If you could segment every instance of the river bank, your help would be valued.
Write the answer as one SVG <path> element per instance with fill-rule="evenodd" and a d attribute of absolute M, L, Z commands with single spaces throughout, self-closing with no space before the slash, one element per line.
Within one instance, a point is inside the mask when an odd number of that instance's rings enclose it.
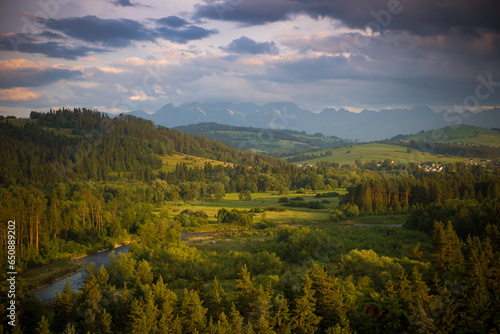
<path fill-rule="evenodd" d="M 125 242 L 115 244 L 113 248 L 97 248 L 89 251 L 88 254 L 80 256 L 70 259 L 57 261 L 34 269 L 19 276 L 19 278 L 23 279 L 29 291 L 33 292 L 44 287 L 49 286 L 55 283 L 83 270 L 86 266 L 86 261 L 81 261 L 81 260 L 93 255 L 117 249 L 124 246 L 128 245 L 133 241 L 129 240 L 123 241 Z"/>
<path fill-rule="evenodd" d="M 95 262 L 97 269 L 102 265 L 106 266 L 109 261 L 108 254 L 114 251 L 118 253 L 124 253 L 128 252 L 130 241 L 125 245 L 114 245 L 118 247 L 106 250 L 96 250 L 93 254 L 69 260 L 62 261 L 38 268 L 23 275 L 29 288 L 29 290 L 39 297 L 44 303 L 54 299 L 56 290 L 61 293 L 66 283 L 66 279 L 70 280 L 71 285 L 74 290 L 78 291 L 83 284 L 85 271 L 84 270 L 90 262 Z M 186 239 L 203 235 L 233 232 L 240 232 L 245 230 L 230 230 L 216 231 L 207 231 L 191 233 L 184 233 L 180 235 L 181 239 Z"/>

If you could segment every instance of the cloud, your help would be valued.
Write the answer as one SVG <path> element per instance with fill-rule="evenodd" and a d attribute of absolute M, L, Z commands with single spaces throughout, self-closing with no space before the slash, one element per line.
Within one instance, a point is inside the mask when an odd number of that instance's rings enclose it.
<path fill-rule="evenodd" d="M 78 80 L 82 78 L 83 74 L 82 71 L 57 68 L 46 67 L 46 63 L 40 62 L 39 63 L 23 59 L 14 59 L 10 60 L 0 61 L 0 88 L 4 88 L 35 87 L 46 85 L 62 80 Z"/>
<path fill-rule="evenodd" d="M 342 21 L 347 27 L 359 29 L 374 28 L 378 26 L 378 30 L 405 30 L 418 35 L 432 35 L 448 33 L 454 30 L 469 34 L 481 35 L 481 29 L 487 29 L 500 34 L 500 21 L 497 16 L 498 0 L 479 0 L 475 1 L 465 0 L 423 0 L 419 1 L 403 0 L 359 0 L 355 1 L 333 0 L 265 0 L 239 1 L 215 0 L 195 7 L 194 17 L 199 19 L 204 18 L 219 20 L 237 21 L 246 25 L 259 25 L 267 23 L 287 20 L 291 16 L 299 14 L 305 14 L 315 18 L 326 17 Z"/>
<path fill-rule="evenodd" d="M 234 40 L 226 47 L 222 47 L 222 49 L 228 52 L 234 53 L 245 54 L 278 54 L 280 49 L 276 46 L 274 42 L 257 42 L 245 36 L 243 36 L 238 39 Z"/>
<path fill-rule="evenodd" d="M 83 46 L 79 46 L 75 47 L 67 46 L 59 42 L 52 41 L 46 42 L 38 42 L 37 35 L 32 35 L 16 33 L 12 34 L 0 34 L 0 50 L 7 51 L 17 51 L 25 53 L 37 54 L 41 54 L 51 58 L 61 58 L 69 60 L 75 60 L 80 57 L 85 57 L 97 53 L 109 52 L 109 50 L 107 49 Z"/>
<path fill-rule="evenodd" d="M 324 80 L 357 79 L 360 75 L 354 67 L 349 65 L 347 59 L 343 56 L 321 56 L 317 57 L 303 57 L 296 59 L 288 59 L 284 61 L 276 62 L 271 68 L 270 66 L 266 76 L 274 81 L 280 81 L 287 82 L 291 81 L 300 82 L 311 82 Z"/>
<path fill-rule="evenodd" d="M 83 17 L 72 17 L 60 19 L 50 19 L 45 21 L 48 28 L 61 32 L 71 37 L 94 44 L 98 44 L 109 47 L 123 48 L 129 46 L 132 41 L 154 41 L 157 35 L 151 30 L 147 28 L 140 22 L 128 19 L 102 19 L 92 15 L 88 15 Z"/>
<path fill-rule="evenodd" d="M 182 44 L 195 40 L 203 39 L 218 32 L 217 30 L 208 30 L 195 25 L 191 25 L 185 20 L 175 16 L 171 16 L 157 20 L 158 27 L 150 28 L 137 21 L 128 19 L 104 19 L 91 15 L 87 16 L 45 20 L 41 18 L 34 18 L 41 23 L 45 23 L 46 27 L 75 39 L 95 45 L 99 45 L 104 47 L 123 48 L 130 46 L 132 42 L 148 41 L 153 43 L 159 38 Z M 53 57 L 58 55 L 45 49 L 49 47 L 54 47 L 59 51 L 63 51 L 62 58 L 73 59 L 77 57 L 86 56 L 92 52 L 105 52 L 105 49 L 85 47 L 73 48 L 64 47 L 57 42 L 34 43 L 30 43 L 25 43 L 17 49 L 23 52 L 40 53 Z M 63 36 L 46 30 L 43 36 L 48 37 L 54 36 L 61 37 Z M 30 38 L 38 38 L 42 35 L 29 35 Z M 9 42 L 5 42 L 4 49 L 8 49 Z M 26 40 L 26 36 L 17 33 Z"/>
<path fill-rule="evenodd" d="M 287 20 L 292 13 L 300 11 L 304 5 L 295 1 L 285 0 L 254 0 L 250 1 L 240 0 L 235 1 L 221 0 L 215 0 L 213 1 L 206 1 L 207 4 L 199 5 L 195 5 L 195 10 L 194 17 L 198 19 L 206 18 L 204 19 L 224 20 L 241 22 L 246 25 L 259 25 L 274 22 Z"/>
<path fill-rule="evenodd" d="M 22 87 L 14 87 L 16 88 L 6 89 L 0 89 L 0 101 L 25 101 L 37 99 L 41 97 L 41 95 L 37 93 L 33 92 L 26 88 Z"/>
<path fill-rule="evenodd" d="M 116 0 L 111 2 L 117 6 L 126 7 L 136 7 L 137 5 L 131 3 L 130 0 Z"/>
<path fill-rule="evenodd" d="M 199 40 L 207 37 L 218 32 L 217 30 L 207 30 L 203 28 L 198 26 L 191 25 L 189 26 L 184 26 L 180 29 L 171 28 L 167 26 L 159 27 L 156 31 L 161 38 L 174 42 L 181 44 L 184 44 L 192 40 Z"/>
<path fill-rule="evenodd" d="M 185 20 L 176 16 L 167 16 L 169 17 L 162 18 L 157 20 L 158 23 L 168 26 L 172 28 L 178 28 L 183 26 L 188 25 L 188 22 Z"/>

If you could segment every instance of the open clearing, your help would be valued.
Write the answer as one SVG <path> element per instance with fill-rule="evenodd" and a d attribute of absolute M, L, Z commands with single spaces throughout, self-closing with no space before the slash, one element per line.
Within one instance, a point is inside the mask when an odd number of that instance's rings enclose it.
<path fill-rule="evenodd" d="M 307 159 L 296 163 L 304 163 L 315 164 L 320 161 L 329 161 L 341 164 L 354 164 L 357 159 L 364 162 L 389 160 L 398 163 L 409 163 L 411 162 L 418 163 L 426 161 L 439 162 L 468 162 L 469 158 L 456 157 L 432 154 L 422 152 L 413 150 L 409 153 L 406 147 L 391 144 L 375 143 L 369 143 L 333 149 L 325 149 L 308 153 L 317 155 L 324 154 L 329 150 L 333 155 L 312 159 Z"/>

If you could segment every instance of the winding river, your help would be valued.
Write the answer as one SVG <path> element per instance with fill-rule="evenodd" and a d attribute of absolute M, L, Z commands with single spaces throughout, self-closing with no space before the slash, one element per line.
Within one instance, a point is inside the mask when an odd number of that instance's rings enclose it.
<path fill-rule="evenodd" d="M 89 264 L 93 262 L 96 266 L 97 269 L 108 264 L 110 260 L 108 256 L 111 252 L 116 252 L 117 257 L 121 253 L 127 253 L 130 246 L 128 245 L 120 247 L 111 250 L 88 256 L 75 260 L 76 262 Z M 56 298 L 56 291 L 62 293 L 66 283 L 66 277 L 56 282 L 33 292 L 43 302 L 50 302 Z M 67 277 L 73 290 L 80 291 L 84 283 L 86 273 L 85 271 L 87 266 L 78 272 Z M 220 232 L 202 232 L 198 233 L 193 233 L 181 234 L 181 240 L 192 236 L 199 236 L 207 234 L 222 233 Z"/>

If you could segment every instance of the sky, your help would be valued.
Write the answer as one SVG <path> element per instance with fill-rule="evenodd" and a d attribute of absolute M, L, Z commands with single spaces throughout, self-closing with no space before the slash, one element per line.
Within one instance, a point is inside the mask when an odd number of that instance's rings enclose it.
<path fill-rule="evenodd" d="M 289 101 L 316 113 L 327 107 L 344 108 L 353 111 L 404 108 L 426 105 L 436 110 L 478 110 L 500 106 L 500 25 L 498 0 L 157 0 L 3 0 L 0 5 L 0 114 L 26 117 L 30 111 L 62 107 L 85 107 L 113 113 L 142 109 L 150 113 L 169 103 L 176 105 L 196 101 L 201 103 L 222 101 L 261 104 Z"/>

